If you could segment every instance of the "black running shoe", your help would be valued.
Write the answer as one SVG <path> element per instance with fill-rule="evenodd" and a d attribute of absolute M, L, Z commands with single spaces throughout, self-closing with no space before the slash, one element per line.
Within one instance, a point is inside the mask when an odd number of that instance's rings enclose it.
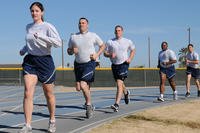
<path fill-rule="evenodd" d="M 124 98 L 125 104 L 129 104 L 130 98 L 129 99 L 130 92 L 131 91 L 127 90 L 127 94 L 124 95 Z"/>
<path fill-rule="evenodd" d="M 114 112 L 118 112 L 119 106 L 119 105 L 115 103 L 116 104 L 111 105 L 111 110 L 112 108 Z"/>
<path fill-rule="evenodd" d="M 190 92 L 186 92 L 185 97 L 190 97 Z"/>

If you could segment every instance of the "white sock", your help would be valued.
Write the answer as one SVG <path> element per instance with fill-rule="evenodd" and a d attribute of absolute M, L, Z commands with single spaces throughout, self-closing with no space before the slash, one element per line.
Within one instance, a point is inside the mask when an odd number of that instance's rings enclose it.
<path fill-rule="evenodd" d="M 164 94 L 160 94 L 160 97 L 163 98 L 164 96 Z"/>
<path fill-rule="evenodd" d="M 55 119 L 51 119 L 50 121 L 51 123 L 55 123 L 57 121 Z"/>
<path fill-rule="evenodd" d="M 25 124 L 26 126 L 31 128 L 31 125 L 27 123 Z"/>
<path fill-rule="evenodd" d="M 177 91 L 175 89 L 174 94 L 177 94 Z"/>

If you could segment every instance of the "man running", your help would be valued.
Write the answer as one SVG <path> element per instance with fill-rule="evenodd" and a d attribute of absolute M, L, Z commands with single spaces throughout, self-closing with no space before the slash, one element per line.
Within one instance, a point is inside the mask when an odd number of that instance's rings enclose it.
<path fill-rule="evenodd" d="M 166 79 L 168 79 L 170 85 L 173 91 L 173 99 L 176 100 L 177 100 L 178 97 L 177 96 L 176 85 L 174 79 L 175 73 L 176 75 L 175 68 L 174 64 L 177 62 L 175 52 L 169 49 L 168 48 L 168 43 L 166 42 L 162 42 L 161 46 L 162 50 L 159 52 L 158 59 L 158 68 L 160 68 L 159 75 L 160 73 L 160 96 L 156 99 L 159 101 L 164 102 L 164 98 L 165 84 Z"/>

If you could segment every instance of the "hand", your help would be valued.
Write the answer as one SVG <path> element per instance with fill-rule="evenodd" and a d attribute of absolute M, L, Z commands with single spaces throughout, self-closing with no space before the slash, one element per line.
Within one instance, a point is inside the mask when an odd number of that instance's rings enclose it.
<path fill-rule="evenodd" d="M 73 50 L 74 54 L 78 54 L 78 48 L 77 47 L 73 47 Z"/>
<path fill-rule="evenodd" d="M 69 55 L 73 55 L 74 53 L 72 49 L 73 48 L 69 48 L 68 47 L 67 52 Z"/>
<path fill-rule="evenodd" d="M 115 53 L 111 53 L 111 58 L 115 58 L 116 56 L 116 54 Z"/>
<path fill-rule="evenodd" d="M 24 55 L 25 53 L 25 51 L 24 53 L 21 49 L 19 53 L 22 57 Z"/>
<path fill-rule="evenodd" d="M 91 60 L 95 60 L 99 57 L 98 56 L 95 52 L 94 54 L 91 54 L 90 57 Z"/>
<path fill-rule="evenodd" d="M 166 66 L 167 64 L 167 62 L 162 62 L 162 65 Z"/>
<path fill-rule="evenodd" d="M 37 40 L 38 37 L 38 33 L 35 33 L 34 36 Z"/>
<path fill-rule="evenodd" d="M 131 63 L 131 59 L 128 58 L 126 61 L 129 65 Z"/>
<path fill-rule="evenodd" d="M 190 61 L 186 59 L 185 60 L 186 64 L 189 64 Z"/>

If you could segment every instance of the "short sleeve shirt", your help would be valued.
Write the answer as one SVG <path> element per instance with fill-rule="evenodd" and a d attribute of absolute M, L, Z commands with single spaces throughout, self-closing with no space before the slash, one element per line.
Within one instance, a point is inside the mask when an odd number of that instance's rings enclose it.
<path fill-rule="evenodd" d="M 169 49 L 165 50 L 163 52 L 163 50 L 159 52 L 158 59 L 160 63 L 161 68 L 162 67 L 167 67 L 162 64 L 164 63 L 162 62 L 169 62 L 171 60 L 177 60 L 176 57 L 175 52 Z M 173 66 L 173 64 L 169 65 L 168 67 Z"/>
<path fill-rule="evenodd" d="M 87 32 L 82 34 L 80 33 L 78 33 L 71 35 L 70 39 L 68 44 L 69 48 L 76 47 L 78 48 L 78 54 L 75 55 L 75 61 L 78 63 L 85 63 L 90 61 L 90 55 L 95 53 L 95 45 L 101 46 L 103 43 L 102 39 L 96 34 L 91 32 Z"/>
<path fill-rule="evenodd" d="M 186 56 L 187 59 L 192 61 L 196 61 L 199 60 L 199 56 L 198 53 L 194 52 L 190 53 L 189 51 Z M 199 66 L 199 64 L 189 63 L 186 65 L 193 68 L 198 68 Z"/>
<path fill-rule="evenodd" d="M 128 58 L 128 53 L 130 50 L 134 50 L 135 48 L 135 46 L 131 40 L 125 38 L 121 38 L 119 39 L 114 38 L 112 39 L 107 41 L 106 46 L 106 51 L 110 53 L 115 53 L 116 55 L 116 57 L 114 58 L 110 58 L 110 59 L 113 65 L 114 64 L 121 64 L 127 60 Z"/>

